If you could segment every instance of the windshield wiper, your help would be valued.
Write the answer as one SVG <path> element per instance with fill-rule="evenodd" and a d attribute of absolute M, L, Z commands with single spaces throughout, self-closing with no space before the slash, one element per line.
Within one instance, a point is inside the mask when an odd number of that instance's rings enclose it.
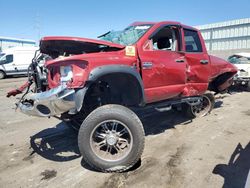
<path fill-rule="evenodd" d="M 109 34 L 111 31 L 109 31 L 99 36 L 96 37 L 99 38 L 100 38 L 105 36 Z"/>

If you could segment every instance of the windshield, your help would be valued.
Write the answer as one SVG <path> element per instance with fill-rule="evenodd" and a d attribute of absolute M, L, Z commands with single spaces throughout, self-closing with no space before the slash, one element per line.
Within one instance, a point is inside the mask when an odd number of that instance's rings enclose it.
<path fill-rule="evenodd" d="M 250 58 L 248 58 L 240 56 L 232 56 L 228 58 L 228 61 L 234 64 L 250 64 Z"/>
<path fill-rule="evenodd" d="M 144 25 L 130 26 L 125 29 L 121 31 L 111 31 L 102 35 L 103 36 L 97 37 L 100 38 L 102 40 L 108 41 L 113 43 L 117 43 L 123 45 L 131 45 L 138 41 L 143 35 L 143 34 L 147 32 L 152 25 L 153 24 L 146 24 Z"/>

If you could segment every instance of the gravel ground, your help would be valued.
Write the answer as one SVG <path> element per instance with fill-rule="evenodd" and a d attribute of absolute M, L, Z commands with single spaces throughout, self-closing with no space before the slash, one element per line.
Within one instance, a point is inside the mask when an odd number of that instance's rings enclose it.
<path fill-rule="evenodd" d="M 39 118 L 27 116 L 15 110 L 16 98 L 5 98 L 6 91 L 14 88 L 24 82 L 26 78 L 8 78 L 0 81 L 0 98 L 1 102 L 0 109 L 0 187 L 95 187 L 174 187 L 178 188 L 197 187 L 244 187 L 246 182 L 250 167 L 250 93 L 243 91 L 217 96 L 215 108 L 208 116 L 192 120 L 185 118 L 180 112 L 172 111 L 161 113 L 146 111 L 141 118 L 145 127 L 146 137 L 145 149 L 140 162 L 130 172 L 107 174 L 95 171 L 82 161 L 77 145 L 77 134 L 56 118 Z"/>

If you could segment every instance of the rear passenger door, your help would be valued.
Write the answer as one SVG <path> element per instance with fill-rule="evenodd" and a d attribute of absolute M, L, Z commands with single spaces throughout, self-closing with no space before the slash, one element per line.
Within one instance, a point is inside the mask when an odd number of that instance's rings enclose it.
<path fill-rule="evenodd" d="M 185 56 L 187 63 L 187 84 L 197 90 L 201 92 L 203 92 L 207 89 L 208 81 L 210 73 L 210 64 L 209 57 L 206 50 L 204 42 L 200 33 L 195 30 L 189 29 L 184 28 L 183 31 L 184 38 L 185 52 Z"/>

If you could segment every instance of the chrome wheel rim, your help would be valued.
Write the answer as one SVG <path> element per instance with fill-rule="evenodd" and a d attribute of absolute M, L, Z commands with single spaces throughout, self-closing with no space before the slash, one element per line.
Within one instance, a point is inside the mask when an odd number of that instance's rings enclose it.
<path fill-rule="evenodd" d="M 108 161 L 117 161 L 121 160 L 127 156 L 130 152 L 132 148 L 133 142 L 133 138 L 131 132 L 127 126 L 123 123 L 117 120 L 107 120 L 100 123 L 95 127 L 91 133 L 90 138 L 90 145 L 92 150 L 96 156 L 103 160 Z"/>
<path fill-rule="evenodd" d="M 208 114 L 210 110 L 211 106 L 211 102 L 209 98 L 208 97 L 204 95 L 202 99 L 200 104 L 198 105 L 191 106 L 191 110 L 194 116 L 195 115 L 197 117 L 202 117 Z"/>

